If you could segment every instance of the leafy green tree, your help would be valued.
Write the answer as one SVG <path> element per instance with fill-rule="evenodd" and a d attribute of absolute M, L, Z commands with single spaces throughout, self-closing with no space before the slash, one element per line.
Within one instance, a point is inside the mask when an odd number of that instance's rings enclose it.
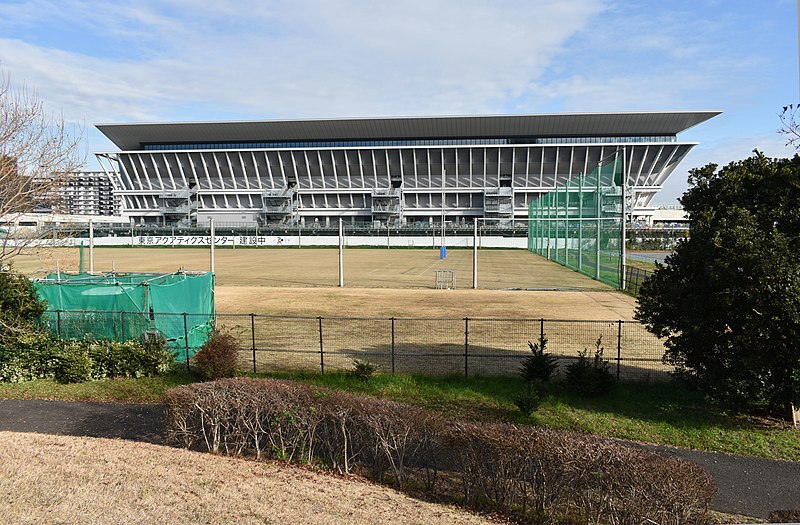
<path fill-rule="evenodd" d="M 0 344 L 9 337 L 15 337 L 19 332 L 30 328 L 46 309 L 46 302 L 39 299 L 31 281 L 24 276 L 9 269 L 5 271 L 0 271 Z"/>
<path fill-rule="evenodd" d="M 656 335 L 667 338 L 664 359 L 691 378 L 713 399 L 739 408 L 763 403 L 775 408 L 797 405 L 800 400 L 800 155 L 790 159 L 769 159 L 756 150 L 754 156 L 739 162 L 733 162 L 719 170 L 712 164 L 690 171 L 690 188 L 680 199 L 691 220 L 691 234 L 641 288 L 636 316 Z"/>

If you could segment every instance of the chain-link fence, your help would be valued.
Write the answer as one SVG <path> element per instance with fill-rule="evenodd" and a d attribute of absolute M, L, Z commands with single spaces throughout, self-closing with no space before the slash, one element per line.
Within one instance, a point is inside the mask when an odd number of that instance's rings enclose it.
<path fill-rule="evenodd" d="M 239 343 L 241 369 L 255 373 L 312 370 L 323 372 L 353 368 L 353 359 L 370 361 L 384 373 L 410 373 L 436 375 L 457 374 L 466 376 L 483 375 L 513 375 L 518 373 L 521 361 L 530 354 L 528 342 L 537 342 L 542 336 L 547 339 L 547 351 L 559 358 L 558 374 L 584 350 L 591 359 L 599 347 L 614 373 L 621 379 L 640 380 L 666 380 L 672 368 L 662 362 L 663 342 L 651 334 L 638 322 L 529 319 L 297 317 L 254 314 L 216 314 L 216 328 L 230 332 Z M 66 311 L 47 311 L 43 321 L 54 332 L 68 338 L 84 338 L 107 332 L 109 324 L 119 328 L 119 339 L 129 337 L 131 326 L 136 326 L 143 338 L 157 333 L 148 329 L 159 316 L 169 316 L 168 322 L 190 328 L 195 321 L 193 314 Z M 191 367 L 191 358 L 198 349 L 187 345 L 185 337 L 166 341 L 179 360 Z"/>

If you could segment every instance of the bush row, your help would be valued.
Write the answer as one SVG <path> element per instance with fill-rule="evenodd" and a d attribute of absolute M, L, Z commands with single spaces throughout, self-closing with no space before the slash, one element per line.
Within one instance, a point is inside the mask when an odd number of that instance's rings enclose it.
<path fill-rule="evenodd" d="M 316 463 L 337 471 L 362 473 L 379 482 L 389 482 L 401 488 L 427 492 L 429 496 L 459 501 L 471 507 L 495 511 L 533 522 L 636 524 L 646 522 L 685 524 L 704 522 L 714 489 L 710 476 L 697 465 L 598 438 L 561 431 L 500 423 L 486 424 L 447 421 L 429 410 L 355 394 L 316 390 L 301 384 L 281 380 L 237 378 L 182 386 L 167 392 L 167 431 L 171 441 L 186 447 L 220 453 Z"/>
<path fill-rule="evenodd" d="M 152 376 L 169 371 L 173 361 L 173 355 L 160 343 L 143 345 L 135 341 L 121 342 L 106 340 L 91 341 L 87 340 L 69 341 L 61 340 L 43 332 L 30 331 L 21 333 L 15 337 L 7 337 L 0 341 L 0 382 L 19 382 L 37 379 L 53 379 L 66 383 L 114 377 L 135 377 Z"/>

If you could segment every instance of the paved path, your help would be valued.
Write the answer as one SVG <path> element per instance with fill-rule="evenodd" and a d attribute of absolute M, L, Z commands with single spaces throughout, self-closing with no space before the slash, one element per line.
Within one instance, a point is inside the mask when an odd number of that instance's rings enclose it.
<path fill-rule="evenodd" d="M 0 431 L 32 432 L 110 438 L 118 438 L 164 444 L 163 405 L 123 404 L 29 400 L 0 400 Z M 712 506 L 719 511 L 765 518 L 772 510 L 800 509 L 800 462 L 779 461 L 650 445 L 633 444 L 647 449 L 700 463 L 714 478 L 719 491 Z"/>
<path fill-rule="evenodd" d="M 699 464 L 712 475 L 717 486 L 718 492 L 713 502 L 714 509 L 719 511 L 765 518 L 774 510 L 800 509 L 800 462 L 781 461 L 719 453 L 697 451 L 677 448 L 651 445 L 640 445 L 647 449 L 692 461 Z"/>

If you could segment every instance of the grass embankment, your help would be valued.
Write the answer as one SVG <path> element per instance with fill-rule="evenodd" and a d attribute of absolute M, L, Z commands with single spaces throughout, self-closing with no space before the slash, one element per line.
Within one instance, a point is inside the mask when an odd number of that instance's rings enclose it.
<path fill-rule="evenodd" d="M 359 392 L 430 408 L 454 419 L 499 420 L 552 427 L 624 439 L 703 450 L 800 461 L 800 433 L 775 420 L 729 416 L 703 400 L 700 395 L 673 384 L 652 384 L 622 383 L 609 395 L 595 399 L 583 399 L 567 391 L 559 384 L 552 385 L 538 410 L 530 418 L 522 417 L 513 402 L 522 387 L 518 378 L 486 378 L 434 377 L 377 375 L 365 382 L 342 373 L 284 373 L 269 376 L 300 381 L 322 387 Z M 36 381 L 14 385 L 0 384 L 0 398 L 66 399 L 117 402 L 160 402 L 166 389 L 193 381 L 193 377 L 186 373 L 158 378 L 105 380 L 73 385 L 61 385 L 51 381 Z"/>

